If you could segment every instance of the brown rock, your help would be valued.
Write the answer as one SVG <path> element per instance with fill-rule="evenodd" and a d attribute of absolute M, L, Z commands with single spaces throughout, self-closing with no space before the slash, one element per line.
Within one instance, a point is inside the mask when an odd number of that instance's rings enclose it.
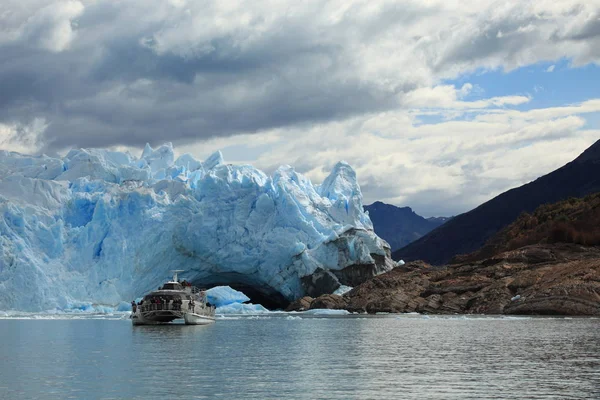
<path fill-rule="evenodd" d="M 494 263 L 487 260 L 443 267 L 427 267 L 419 263 L 410 263 L 369 280 L 344 295 L 345 306 L 328 300 L 331 304 L 321 304 L 329 308 L 345 308 L 351 311 L 382 312 L 406 312 L 486 314 L 552 314 L 575 315 L 600 315 L 600 248 L 560 244 L 545 244 L 530 246 L 496 255 Z M 310 308 L 316 308 L 314 302 Z"/>
<path fill-rule="evenodd" d="M 306 296 L 296 300 L 289 304 L 285 311 L 304 311 L 310 309 L 311 302 L 315 299 L 309 296 Z"/>
<path fill-rule="evenodd" d="M 347 303 L 345 299 L 341 296 L 333 294 L 325 294 L 327 295 L 322 295 L 312 301 L 310 305 L 310 309 L 346 309 Z"/>

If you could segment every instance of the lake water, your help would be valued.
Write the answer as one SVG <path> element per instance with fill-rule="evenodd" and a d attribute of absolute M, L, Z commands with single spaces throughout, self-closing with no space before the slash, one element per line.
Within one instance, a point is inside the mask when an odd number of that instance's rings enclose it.
<path fill-rule="evenodd" d="M 206 398 L 239 399 L 522 399 L 600 399 L 600 319 L 474 317 L 442 317 L 410 315 L 323 317 L 294 314 L 259 316 L 222 319 L 210 326 L 132 326 L 125 316 L 66 316 L 40 320 L 30 317 L 0 319 L 0 399 L 191 399 Z"/>

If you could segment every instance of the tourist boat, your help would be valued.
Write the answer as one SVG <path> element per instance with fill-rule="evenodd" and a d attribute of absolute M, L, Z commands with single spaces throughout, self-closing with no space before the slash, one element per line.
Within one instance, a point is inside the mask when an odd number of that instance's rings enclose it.
<path fill-rule="evenodd" d="M 157 290 L 145 295 L 142 300 L 138 304 L 132 303 L 132 312 L 130 317 L 132 321 L 133 325 L 151 325 L 166 324 L 181 318 L 186 325 L 207 325 L 215 322 L 215 307 L 207 303 L 205 292 L 184 281 L 179 283 L 177 274 L 183 270 L 174 270 L 174 275 L 172 280 L 167 282 Z"/>

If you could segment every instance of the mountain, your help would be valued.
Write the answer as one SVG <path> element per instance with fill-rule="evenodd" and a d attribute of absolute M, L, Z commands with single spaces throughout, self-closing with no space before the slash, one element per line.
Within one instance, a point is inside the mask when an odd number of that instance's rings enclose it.
<path fill-rule="evenodd" d="M 453 217 L 430 217 L 426 220 L 437 224 L 437 226 L 436 227 L 445 223 Z"/>
<path fill-rule="evenodd" d="M 445 217 L 435 217 L 427 219 L 422 217 L 417 214 L 409 207 L 397 207 L 395 206 L 378 201 L 363 208 L 368 212 L 376 234 L 388 242 L 393 252 L 418 239 L 432 230 L 446 222 L 449 219 Z"/>
<path fill-rule="evenodd" d="M 354 171 L 347 163 L 339 162 L 319 188 L 289 166 L 280 167 L 270 177 L 252 166 L 226 164 L 218 151 L 202 163 L 186 153 L 176 159 L 171 143 L 154 149 L 147 145 L 140 158 L 127 153 L 98 149 L 74 149 L 64 157 L 33 157 L 0 150 L 0 310 L 90 309 L 94 307 L 118 306 L 154 289 L 175 269 L 185 270 L 181 278 L 203 287 L 226 285 L 244 292 L 254 302 L 273 307 L 283 307 L 290 301 L 309 293 L 315 295 L 336 290 L 340 285 L 355 286 L 371 276 L 394 268 L 388 245 L 373 233 L 372 223 L 363 210 L 362 197 Z"/>
<path fill-rule="evenodd" d="M 512 223 L 493 236 L 483 247 L 472 253 L 465 255 L 458 255 L 453 258 L 452 263 L 460 263 L 473 262 L 493 257 L 500 253 L 514 250 L 526 246 L 537 244 L 566 243 L 573 243 L 586 246 L 600 245 L 600 192 L 581 198 L 571 198 L 557 203 L 541 205 L 532 214 L 523 213 Z"/>
<path fill-rule="evenodd" d="M 457 254 L 468 254 L 482 247 L 492 236 L 515 220 L 523 212 L 531 213 L 542 204 L 553 203 L 572 197 L 582 197 L 600 190 L 600 139 L 573 161 L 558 169 L 529 183 L 501 194 L 471 211 L 457 216 L 416 241 L 393 253 L 393 258 L 407 261 L 421 259 L 436 265 L 447 263 Z"/>

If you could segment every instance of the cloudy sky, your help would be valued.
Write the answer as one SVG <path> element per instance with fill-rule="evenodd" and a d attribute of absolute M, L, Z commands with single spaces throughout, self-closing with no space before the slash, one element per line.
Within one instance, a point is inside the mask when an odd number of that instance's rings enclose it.
<path fill-rule="evenodd" d="M 356 168 L 367 204 L 375 200 L 410 206 L 424 216 L 462 213 L 512 187 L 525 183 L 570 161 L 600 137 L 600 0 L 470 1 L 427 0 L 409 1 L 225 1 L 148 0 L 112 1 L 1 0 L 0 9 L 0 148 L 27 153 L 61 154 L 72 147 L 110 147 L 140 152 L 146 142 L 156 146 L 170 140 L 180 153 L 189 152 L 201 159 L 220 149 L 229 163 L 249 163 L 270 172 L 282 164 L 290 164 L 319 184 L 335 162 L 345 159 Z"/>

